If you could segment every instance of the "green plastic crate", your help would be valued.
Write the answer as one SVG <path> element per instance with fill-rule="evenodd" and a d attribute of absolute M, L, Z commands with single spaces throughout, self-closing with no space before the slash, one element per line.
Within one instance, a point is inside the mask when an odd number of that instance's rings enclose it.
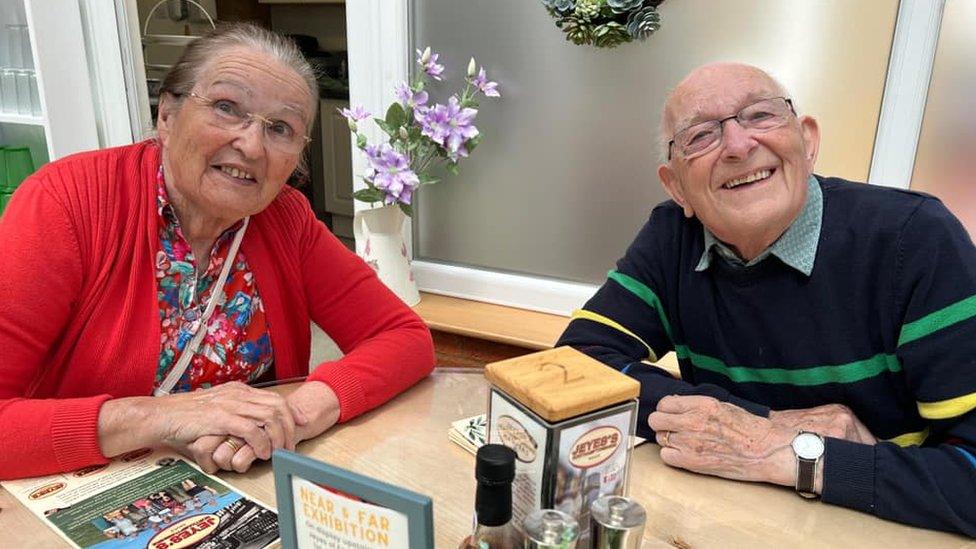
<path fill-rule="evenodd" d="M 4 211 L 13 193 L 0 192 L 0 217 L 2 217 Z"/>
<path fill-rule="evenodd" d="M 25 179 L 35 171 L 33 160 L 29 148 L 25 147 L 2 147 L 0 150 L 0 193 L 11 194 L 21 183 Z"/>

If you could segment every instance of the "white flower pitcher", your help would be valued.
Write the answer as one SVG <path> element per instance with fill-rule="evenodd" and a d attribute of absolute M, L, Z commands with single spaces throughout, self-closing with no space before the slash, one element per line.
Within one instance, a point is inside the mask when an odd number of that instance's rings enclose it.
<path fill-rule="evenodd" d="M 381 281 L 409 306 L 416 305 L 420 300 L 418 289 L 410 266 L 410 262 L 402 232 L 405 216 L 397 205 L 388 206 L 355 212 L 354 230 L 357 252 L 369 266 L 373 268 Z"/>

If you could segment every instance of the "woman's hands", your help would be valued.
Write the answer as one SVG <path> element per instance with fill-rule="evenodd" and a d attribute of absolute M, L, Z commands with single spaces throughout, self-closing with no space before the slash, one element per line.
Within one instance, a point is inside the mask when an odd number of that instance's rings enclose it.
<path fill-rule="evenodd" d="M 330 387 L 324 383 L 316 381 L 305 382 L 285 399 L 292 410 L 306 420 L 300 424 L 296 424 L 295 443 L 317 436 L 335 424 L 338 420 L 340 412 L 338 399 Z M 212 463 L 218 468 L 240 472 L 245 472 L 256 458 L 267 459 L 248 443 L 237 449 L 221 440 L 214 446 L 212 456 L 201 458 L 205 461 L 212 459 Z M 199 449 L 203 451 L 212 446 L 213 440 L 202 440 Z M 203 462 L 198 459 L 197 463 L 203 466 Z"/>
<path fill-rule="evenodd" d="M 111 457 L 136 448 L 166 446 L 192 459 L 210 473 L 224 465 L 212 457 L 222 448 L 231 449 L 224 442 L 229 436 L 243 442 L 258 458 L 269 459 L 274 448 L 294 449 L 298 439 L 296 429 L 305 429 L 309 421 L 303 410 L 276 393 L 250 387 L 240 382 L 232 382 L 208 389 L 159 397 L 136 397 L 106 401 L 99 414 L 99 440 L 103 455 Z"/>

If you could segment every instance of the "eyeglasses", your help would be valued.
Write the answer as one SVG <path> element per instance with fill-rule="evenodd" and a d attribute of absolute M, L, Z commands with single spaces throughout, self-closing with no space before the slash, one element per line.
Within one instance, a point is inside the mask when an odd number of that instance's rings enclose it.
<path fill-rule="evenodd" d="M 668 161 L 672 158 L 673 149 L 677 149 L 681 157 L 686 160 L 700 156 L 712 150 L 722 141 L 724 122 L 735 119 L 743 129 L 759 132 L 765 132 L 785 125 L 791 116 L 796 114 L 791 100 L 783 97 L 775 97 L 758 101 L 743 108 L 735 115 L 715 120 L 711 120 L 695 124 L 676 133 L 668 144 Z"/>
<path fill-rule="evenodd" d="M 282 152 L 292 154 L 301 152 L 307 143 L 311 142 L 311 138 L 305 135 L 304 127 L 299 127 L 282 120 L 270 119 L 257 114 L 241 110 L 237 103 L 228 99 L 211 99 L 191 91 L 189 95 L 207 108 L 208 114 L 208 121 L 212 126 L 231 131 L 243 131 L 255 120 L 262 124 L 265 142 L 271 147 Z"/>

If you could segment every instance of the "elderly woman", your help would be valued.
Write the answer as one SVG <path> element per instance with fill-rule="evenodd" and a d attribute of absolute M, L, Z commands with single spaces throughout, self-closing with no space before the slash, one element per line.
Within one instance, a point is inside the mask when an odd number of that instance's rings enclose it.
<path fill-rule="evenodd" d="M 303 196 L 285 183 L 298 168 L 318 104 L 314 73 L 291 42 L 258 27 L 240 24 L 223 27 L 190 45 L 163 82 L 157 121 L 158 138 L 125 147 L 80 154 L 49 164 L 21 185 L 0 222 L 0 479 L 51 474 L 105 462 L 108 458 L 142 447 L 166 447 L 190 456 L 206 470 L 246 470 L 255 458 L 268 459 L 275 448 L 288 448 L 381 404 L 427 375 L 434 364 L 431 337 L 422 321 L 379 282 L 372 270 L 346 249 L 316 220 Z M 327 332 L 346 354 L 339 360 L 321 364 L 309 374 L 310 320 Z M 307 381 L 286 397 L 247 385 L 256 382 L 307 375 Z"/>

